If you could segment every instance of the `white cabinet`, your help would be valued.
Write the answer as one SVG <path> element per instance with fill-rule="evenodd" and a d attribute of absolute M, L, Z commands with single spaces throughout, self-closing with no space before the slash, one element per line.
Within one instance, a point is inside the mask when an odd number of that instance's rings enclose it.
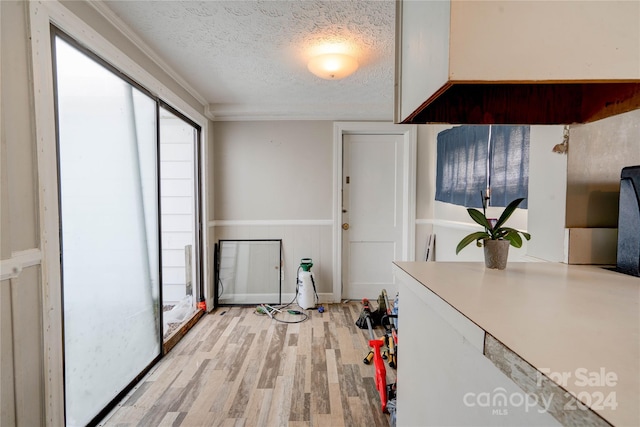
<path fill-rule="evenodd" d="M 504 374 L 483 354 L 485 334 L 483 330 L 414 280 L 400 274 L 399 281 L 400 304 L 399 335 L 399 362 L 397 370 L 397 426 L 404 426 L 556 426 L 561 425 L 529 395 Z"/>
<path fill-rule="evenodd" d="M 456 262 L 394 262 L 399 294 L 399 350 L 397 374 L 397 418 L 399 426 L 462 425 L 576 425 L 583 426 L 640 425 L 638 406 L 640 399 L 640 323 L 638 278 L 591 266 L 570 266 L 558 263 L 510 263 L 505 270 L 487 270 L 482 263 Z"/>
<path fill-rule="evenodd" d="M 456 123 L 505 123 L 558 124 L 590 121 L 640 107 L 640 1 L 567 2 L 563 1 L 417 1 L 405 0 L 398 2 L 397 15 L 396 122 L 413 123 L 437 122 Z"/>

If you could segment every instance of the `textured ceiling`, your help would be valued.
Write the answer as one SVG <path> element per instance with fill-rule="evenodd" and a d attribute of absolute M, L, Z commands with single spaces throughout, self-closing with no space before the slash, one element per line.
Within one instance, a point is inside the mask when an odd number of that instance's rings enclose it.
<path fill-rule="evenodd" d="M 391 120 L 393 116 L 395 0 L 356 1 L 219 1 L 202 1 L 103 1 L 105 5 L 207 102 L 211 114 L 216 120 L 265 119 Z M 307 71 L 307 62 L 323 43 L 336 43 L 359 61 L 360 67 L 354 74 L 342 80 L 334 81 L 320 79 Z"/>

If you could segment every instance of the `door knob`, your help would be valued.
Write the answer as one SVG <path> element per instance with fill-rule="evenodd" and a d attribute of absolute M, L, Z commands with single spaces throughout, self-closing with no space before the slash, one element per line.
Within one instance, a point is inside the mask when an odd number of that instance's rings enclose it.
<path fill-rule="evenodd" d="M 349 228 L 349 224 L 347 223 L 343 223 L 342 225 L 342 229 L 344 230 L 348 230 Z"/>

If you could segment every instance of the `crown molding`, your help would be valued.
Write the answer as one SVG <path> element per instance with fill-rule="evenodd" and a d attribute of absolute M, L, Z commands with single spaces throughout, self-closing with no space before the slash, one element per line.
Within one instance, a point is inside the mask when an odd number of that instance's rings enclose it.
<path fill-rule="evenodd" d="M 183 88 L 203 106 L 206 108 L 208 101 L 195 89 L 176 71 L 169 65 L 145 42 L 137 35 L 134 30 L 130 27 L 101 0 L 95 0 L 86 2 L 119 31 L 130 41 Z M 204 114 L 209 118 L 208 114 Z"/>
<path fill-rule="evenodd" d="M 205 105 L 205 116 L 213 121 L 251 121 L 302 120 L 351 121 L 355 122 L 364 121 L 379 121 L 390 122 L 393 117 L 393 109 L 390 108 L 388 114 L 381 114 L 375 111 L 377 106 L 355 104 L 342 106 L 338 108 L 334 108 L 330 111 L 319 110 L 317 105 L 297 104 L 213 104 Z"/>

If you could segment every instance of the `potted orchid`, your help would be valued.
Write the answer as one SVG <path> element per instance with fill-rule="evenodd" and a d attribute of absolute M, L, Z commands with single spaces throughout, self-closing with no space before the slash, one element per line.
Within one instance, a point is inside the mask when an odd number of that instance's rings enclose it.
<path fill-rule="evenodd" d="M 479 231 L 469 234 L 460 241 L 456 248 L 456 255 L 471 243 L 475 241 L 478 247 L 484 247 L 485 262 L 486 268 L 503 269 L 506 267 L 509 246 L 520 248 L 523 242 L 522 237 L 529 241 L 531 237 L 530 234 L 505 226 L 504 225 L 524 198 L 519 198 L 512 201 L 504 210 L 498 219 L 488 219 L 486 216 L 486 200 L 483 196 L 483 211 L 481 212 L 474 208 L 468 208 L 467 212 L 473 220 L 484 228 L 484 231 Z"/>

